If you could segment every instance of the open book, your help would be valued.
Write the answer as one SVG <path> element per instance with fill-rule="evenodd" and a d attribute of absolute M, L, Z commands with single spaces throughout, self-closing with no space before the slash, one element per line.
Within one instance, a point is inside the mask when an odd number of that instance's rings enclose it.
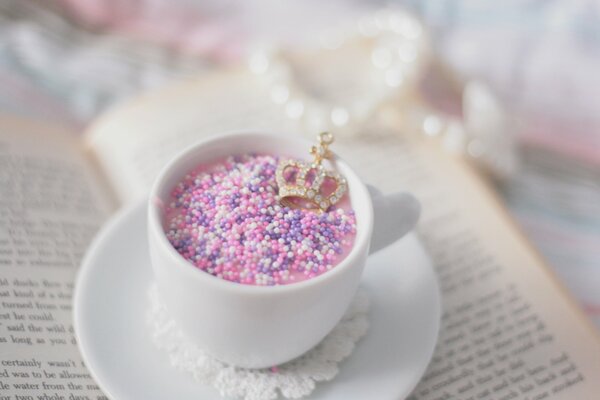
<path fill-rule="evenodd" d="M 115 209 L 143 199 L 160 167 L 182 148 L 210 134 L 235 129 L 265 129 L 298 135 L 300 128 L 284 118 L 280 109 L 269 101 L 264 86 L 243 72 L 232 71 L 188 81 L 147 95 L 105 114 L 82 136 L 35 123 L 0 117 L 0 399 L 106 399 L 81 362 L 72 328 L 71 295 L 79 261 L 94 233 Z M 338 139 L 335 149 L 369 182 L 388 192 L 404 187 L 416 194 L 423 204 L 423 215 L 417 230 L 437 269 L 443 296 L 443 318 L 439 343 L 428 371 L 410 398 L 415 399 L 596 399 L 600 392 L 600 340 L 595 330 L 522 236 L 490 190 L 468 166 L 424 140 L 417 140 L 401 131 Z"/>

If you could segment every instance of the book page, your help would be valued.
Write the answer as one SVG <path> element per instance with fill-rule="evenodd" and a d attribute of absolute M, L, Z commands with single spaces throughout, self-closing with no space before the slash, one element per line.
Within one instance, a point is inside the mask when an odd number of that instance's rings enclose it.
<path fill-rule="evenodd" d="M 29 399 L 44 400 L 74 399 L 107 400 L 96 384 L 83 364 L 74 336 L 72 320 L 72 297 L 75 275 L 85 249 L 102 222 L 107 218 L 112 207 L 110 198 L 102 189 L 75 136 L 71 136 L 55 128 L 0 116 L 0 399 L 7 400 Z"/>
<path fill-rule="evenodd" d="M 594 398 L 600 391 L 600 340 L 594 328 L 523 237 L 491 191 L 464 162 L 445 153 L 433 143 L 392 135 L 385 137 L 373 137 L 336 143 L 339 153 L 363 173 L 366 180 L 386 192 L 404 188 L 416 194 L 422 203 L 423 214 L 418 226 L 419 235 L 432 259 L 438 275 L 443 298 L 443 315 L 438 345 L 431 364 L 425 376 L 410 398 L 414 400 L 463 399 L 575 399 Z"/>
<path fill-rule="evenodd" d="M 590 324 L 529 246 L 491 192 L 467 165 L 438 149 L 434 143 L 412 139 L 406 132 L 392 131 L 355 139 L 338 138 L 334 147 L 366 180 L 386 192 L 406 189 L 416 194 L 423 205 L 423 215 L 418 227 L 419 234 L 432 259 L 438 274 L 443 297 L 442 327 L 436 352 L 428 371 L 412 395 L 412 400 L 471 399 L 520 399 L 524 400 L 592 398 L 600 392 L 600 340 Z M 90 143 L 107 166 L 119 166 L 123 188 L 135 186 L 139 196 L 144 195 L 164 162 L 186 145 L 226 126 L 250 127 L 259 126 L 272 130 L 287 132 L 281 109 L 257 95 L 266 91 L 251 77 L 235 74 L 230 81 L 227 75 L 172 88 L 137 101 L 97 124 L 89 137 Z M 130 135 L 127 146 L 122 146 L 118 136 Z M 256 95 L 251 113 L 245 100 Z M 202 112 L 204 106 L 211 110 L 210 116 Z M 252 87 L 252 94 L 241 93 Z"/>
<path fill-rule="evenodd" d="M 154 178 L 162 166 L 186 147 L 209 136 L 233 130 L 268 130 L 294 133 L 298 131 L 297 125 L 283 116 L 284 109 L 271 102 L 269 92 L 260 82 L 242 71 L 236 70 L 230 72 L 211 75 L 211 79 L 200 78 L 186 81 L 160 91 L 150 93 L 123 105 L 96 121 L 86 134 L 86 143 L 96 157 L 99 164 L 108 177 L 122 203 L 132 203 L 145 196 Z"/>

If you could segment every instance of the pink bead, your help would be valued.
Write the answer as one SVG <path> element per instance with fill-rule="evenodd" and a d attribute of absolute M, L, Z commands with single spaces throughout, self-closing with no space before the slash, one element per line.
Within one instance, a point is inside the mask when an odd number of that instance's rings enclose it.
<path fill-rule="evenodd" d="M 179 204 L 174 208 L 167 207 L 167 237 L 180 254 L 200 269 L 226 280 L 247 284 L 284 284 L 315 277 L 327 271 L 326 265 L 335 265 L 345 257 L 354 239 L 356 222 L 347 202 L 341 206 L 342 214 L 334 213 L 324 221 L 320 215 L 308 210 L 295 211 L 279 205 L 276 198 L 277 190 L 274 173 L 278 161 L 277 157 L 241 155 L 237 160 L 230 158 L 211 165 L 201 166 L 186 176 L 171 192 L 171 203 Z M 333 255 L 321 250 L 325 247 L 336 250 Z M 344 230 L 353 232 L 347 235 Z M 312 267 L 306 269 L 308 262 Z"/>

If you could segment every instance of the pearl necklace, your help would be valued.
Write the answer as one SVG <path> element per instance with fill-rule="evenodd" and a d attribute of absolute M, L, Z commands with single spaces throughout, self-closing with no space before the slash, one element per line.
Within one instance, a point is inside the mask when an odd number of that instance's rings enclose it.
<path fill-rule="evenodd" d="M 336 52 L 349 45 L 366 44 L 369 56 L 370 74 L 360 71 L 354 78 L 366 75 L 374 77 L 369 88 L 358 97 L 346 102 L 331 102 L 307 92 L 293 71 L 293 58 L 283 50 L 263 49 L 252 53 L 248 61 L 250 71 L 265 82 L 272 101 L 281 107 L 288 118 L 300 124 L 305 132 L 327 131 L 349 135 L 364 131 L 364 124 L 375 116 L 379 117 L 377 123 L 387 125 L 386 120 L 402 132 L 414 132 L 425 138 L 435 138 L 446 151 L 460 155 L 474 162 L 482 169 L 501 179 L 510 177 L 518 168 L 518 160 L 512 122 L 493 92 L 482 82 L 467 82 L 463 91 L 463 118 L 459 119 L 441 114 L 419 100 L 419 96 L 409 96 L 421 77 L 429 62 L 430 54 L 429 42 L 423 26 L 416 18 L 400 10 L 390 11 L 381 11 L 361 19 L 351 29 L 337 30 L 321 38 L 321 49 L 315 58 L 319 58 L 328 51 Z M 339 74 L 347 73 L 342 63 Z"/>
<path fill-rule="evenodd" d="M 283 50 L 262 49 L 254 52 L 248 59 L 249 70 L 266 83 L 272 101 L 282 107 L 286 116 L 292 120 L 299 121 L 308 132 L 328 131 L 337 132 L 342 131 L 347 134 L 356 133 L 373 115 L 382 104 L 402 95 L 417 82 L 426 63 L 426 59 L 429 52 L 428 42 L 422 24 L 410 14 L 400 11 L 381 11 L 370 16 L 362 18 L 351 30 L 335 31 L 321 38 L 321 51 L 338 51 L 347 46 L 365 46 L 370 58 L 368 75 L 371 83 L 368 89 L 353 98 L 344 97 L 344 101 L 333 102 L 307 92 L 299 83 L 293 67 L 292 56 Z M 339 73 L 343 75 L 348 65 L 339 65 Z M 364 73 L 359 76 L 350 76 L 348 81 L 359 80 Z"/>

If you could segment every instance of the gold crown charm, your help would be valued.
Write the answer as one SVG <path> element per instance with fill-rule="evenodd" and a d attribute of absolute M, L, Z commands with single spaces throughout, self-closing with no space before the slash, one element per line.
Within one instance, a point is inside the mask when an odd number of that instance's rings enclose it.
<path fill-rule="evenodd" d="M 331 158 L 332 154 L 328 148 L 334 139 L 332 134 L 325 132 L 318 135 L 319 146 L 312 146 L 310 153 L 314 156 L 313 163 L 299 160 L 286 159 L 280 162 L 276 171 L 276 179 L 279 189 L 279 197 L 282 204 L 292 208 L 316 209 L 326 211 L 331 206 L 339 202 L 346 192 L 347 187 L 346 179 L 336 172 L 324 168 L 321 161 Z M 327 195 L 325 189 L 330 189 Z"/>

